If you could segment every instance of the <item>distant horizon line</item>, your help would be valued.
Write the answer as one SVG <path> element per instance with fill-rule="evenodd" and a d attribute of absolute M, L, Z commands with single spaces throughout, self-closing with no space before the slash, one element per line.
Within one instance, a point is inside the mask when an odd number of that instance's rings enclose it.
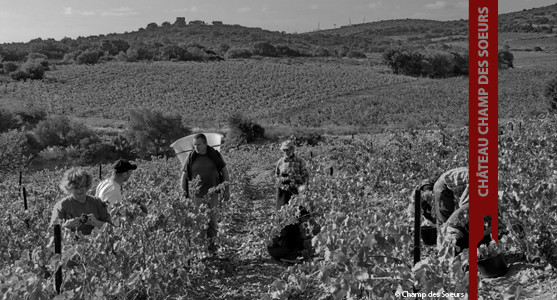
<path fill-rule="evenodd" d="M 469 18 L 463 19 L 463 18 L 451 20 L 438 20 L 414 18 L 401 18 L 397 19 L 393 19 L 381 20 L 358 23 L 353 23 L 336 27 L 320 29 L 319 27 L 309 31 L 299 32 L 297 31 L 291 32 L 267 29 L 262 27 L 252 27 L 239 24 L 230 24 L 226 23 L 218 24 L 213 24 L 213 22 L 223 22 L 218 20 L 214 20 L 210 22 L 206 22 L 198 19 L 189 22 L 201 21 L 205 24 L 194 24 L 186 23 L 186 26 L 238 26 L 246 28 L 259 29 L 271 32 L 275 32 L 287 34 L 298 34 L 313 33 L 319 31 L 323 31 L 334 30 L 342 28 L 355 26 L 373 23 L 394 21 L 407 20 L 413 20 L 437 22 L 452 22 L 467 21 Z M 66 36 L 58 39 L 50 37 L 47 38 L 43 37 L 39 37 L 33 38 L 26 42 L 0 42 L 0 44 L 21 44 L 30 43 L 31 41 L 39 39 L 44 40 L 51 40 L 60 41 L 68 38 L 73 40 L 81 38 L 87 38 L 104 36 L 128 34 L 141 31 L 141 29 L 146 30 L 147 25 L 154 23 L 157 24 L 157 28 L 161 28 L 163 23 L 169 22 L 171 21 L 164 21 L 160 23 L 154 22 L 150 22 L 145 26 L 132 31 L 116 32 L 95 34 L 87 36 L 69 37 Z M 176 26 L 173 22 L 170 26 Z M 181 18 L 180 16 L 175 18 Z"/>
<path fill-rule="evenodd" d="M 447 20 L 422 19 L 418 18 L 407 18 L 389 19 L 383 20 L 379 18 L 375 21 L 371 21 L 365 22 L 366 18 L 364 17 L 362 23 L 352 23 L 352 18 L 348 18 L 348 24 L 339 26 L 337 27 L 334 23 L 334 27 L 321 29 L 320 26 L 321 22 L 318 21 L 316 29 L 301 32 L 295 31 L 290 32 L 278 30 L 267 29 L 263 27 L 251 27 L 239 24 L 231 24 L 218 20 L 213 20 L 209 22 L 198 19 L 192 19 L 184 25 L 186 26 L 238 26 L 246 28 L 255 28 L 271 32 L 275 32 L 287 34 L 299 34 L 314 33 L 320 31 L 325 31 L 336 30 L 342 28 L 355 26 L 373 23 L 406 20 L 414 20 L 438 22 L 451 22 L 468 21 L 469 18 L 463 18 Z M 64 39 L 70 39 L 74 40 L 82 38 L 88 38 L 115 35 L 119 35 L 128 34 L 141 31 L 141 29 L 146 30 L 147 25 L 154 23 L 157 24 L 157 28 L 161 27 L 163 23 L 170 23 L 172 27 L 178 18 L 182 18 L 186 21 L 186 17 L 177 16 L 173 24 L 167 20 L 159 23 L 155 22 L 148 22 L 144 27 L 140 27 L 132 31 L 116 32 L 93 34 L 86 36 L 80 35 L 76 37 L 71 37 L 65 36 L 58 39 L 51 37 L 39 37 L 33 38 L 25 42 L 15 42 L 11 41 L 5 42 L 0 42 L 0 45 L 7 44 L 25 44 L 35 40 L 49 40 L 60 41 Z M 498 14 L 498 16 L 503 15 L 517 13 L 542 8 L 554 6 L 557 4 L 552 4 L 550 5 L 536 7 Z M 200 21 L 205 24 L 189 24 L 196 21 Z M 212 24 L 215 22 L 222 22 L 222 24 Z"/>

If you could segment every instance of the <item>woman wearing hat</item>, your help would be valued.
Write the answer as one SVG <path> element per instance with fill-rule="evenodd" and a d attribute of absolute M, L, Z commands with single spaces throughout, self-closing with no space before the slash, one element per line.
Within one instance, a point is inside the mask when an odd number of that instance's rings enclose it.
<path fill-rule="evenodd" d="M 51 225 L 61 223 L 63 227 L 76 231 L 76 230 L 86 235 L 90 234 L 95 227 L 100 228 L 107 222 L 112 222 L 106 207 L 106 204 L 98 198 L 86 194 L 92 186 L 93 179 L 92 176 L 82 169 L 76 168 L 72 168 L 64 173 L 63 177 L 60 183 L 60 189 L 68 195 L 55 204 L 52 212 Z"/>

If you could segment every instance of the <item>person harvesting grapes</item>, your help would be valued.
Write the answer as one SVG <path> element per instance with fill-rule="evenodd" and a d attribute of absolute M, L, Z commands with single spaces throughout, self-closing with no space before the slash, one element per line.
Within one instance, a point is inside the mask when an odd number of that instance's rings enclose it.
<path fill-rule="evenodd" d="M 90 234 L 94 228 L 100 228 L 106 223 L 111 221 L 111 217 L 107 210 L 106 204 L 100 199 L 87 194 L 92 185 L 93 177 L 84 170 L 77 168 L 71 168 L 65 172 L 59 185 L 61 190 L 68 195 L 56 203 L 52 210 L 51 225 L 59 223 L 64 227 L 74 231 L 78 231 L 86 235 Z"/>
<path fill-rule="evenodd" d="M 210 240 L 209 249 L 210 253 L 216 253 L 217 247 L 214 243 L 214 239 L 217 235 L 217 229 L 218 221 L 217 208 L 219 204 L 218 189 L 214 189 L 224 182 L 229 180 L 229 174 L 224 160 L 219 152 L 215 149 L 207 144 L 207 137 L 203 134 L 196 134 L 193 138 L 193 150 L 189 155 L 183 169 L 183 173 L 181 177 L 181 184 L 182 188 L 189 198 L 189 186 L 187 182 L 199 178 L 199 185 L 194 191 L 192 198 L 194 202 L 199 205 L 203 203 L 207 204 L 209 210 L 209 222 L 207 232 L 207 236 Z M 223 196 L 225 201 L 229 200 L 230 194 L 228 185 L 225 184 Z"/>
<path fill-rule="evenodd" d="M 417 190 L 421 191 L 421 197 L 422 215 L 428 220 L 436 225 L 438 234 L 437 243 L 438 247 L 442 246 L 444 242 L 449 245 L 455 246 L 455 254 L 460 253 L 463 249 L 468 248 L 469 234 L 469 172 L 468 167 L 460 167 L 444 172 L 436 181 L 424 180 L 418 188 L 412 193 L 412 199 L 414 199 L 414 194 Z M 491 240 L 490 234 L 491 230 L 490 225 L 490 221 L 486 223 L 485 235 L 480 244 L 487 243 Z M 409 207 L 409 212 L 413 211 L 413 203 Z M 503 223 L 499 222 L 501 229 L 505 228 Z"/>
<path fill-rule="evenodd" d="M 422 215 L 430 222 L 436 224 L 438 234 L 437 245 L 441 247 L 443 240 L 455 246 L 458 253 L 462 248 L 467 247 L 468 235 L 468 221 L 467 216 L 469 196 L 468 191 L 469 180 L 467 167 L 460 167 L 444 172 L 436 181 L 424 180 L 418 188 L 413 192 L 412 199 L 414 198 L 414 194 L 418 189 L 422 193 L 421 197 Z M 413 210 L 413 203 L 409 208 L 409 212 Z M 465 224 L 461 221 L 465 218 Z"/>
<path fill-rule="evenodd" d="M 112 171 L 110 177 L 102 181 L 98 184 L 96 189 L 95 196 L 108 203 L 112 205 L 119 203 L 123 200 L 122 193 L 122 184 L 128 181 L 132 174 L 132 171 L 137 169 L 137 165 L 135 165 L 124 159 L 118 159 L 112 166 Z"/>
<path fill-rule="evenodd" d="M 293 141 L 287 140 L 282 143 L 280 148 L 283 154 L 276 164 L 275 173 L 278 187 L 277 192 L 277 200 L 276 205 L 277 209 L 289 203 L 289 201 L 293 195 L 295 195 L 304 190 L 309 178 L 309 173 L 303 160 L 295 155 L 295 147 Z"/>

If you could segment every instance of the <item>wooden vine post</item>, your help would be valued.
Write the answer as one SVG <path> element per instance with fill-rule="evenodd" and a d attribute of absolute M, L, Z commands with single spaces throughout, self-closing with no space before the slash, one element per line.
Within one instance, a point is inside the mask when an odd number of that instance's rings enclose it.
<path fill-rule="evenodd" d="M 420 233 L 421 221 L 421 192 L 418 188 L 415 193 L 414 206 L 415 209 L 414 214 L 414 252 L 413 250 L 414 256 L 414 264 L 418 263 L 420 260 L 421 253 L 420 244 L 420 238 L 421 231 Z"/>
<path fill-rule="evenodd" d="M 420 261 L 421 251 L 420 243 L 421 227 L 421 191 L 417 188 L 415 192 L 414 205 L 414 249 L 413 253 L 414 255 L 414 266 Z M 413 288 L 414 292 L 418 291 L 417 287 L 414 284 Z"/>
<path fill-rule="evenodd" d="M 54 224 L 54 240 L 55 254 L 61 254 L 62 252 L 62 246 L 61 239 L 62 241 L 61 232 L 61 226 L 60 224 L 56 224 L 55 226 Z M 59 267 L 55 274 L 55 288 L 57 293 L 60 294 L 61 290 L 62 278 L 62 269 L 63 268 Z"/>
<path fill-rule="evenodd" d="M 27 210 L 28 210 L 28 205 L 27 196 L 26 189 L 24 186 L 22 189 L 24 204 L 24 209 Z"/>

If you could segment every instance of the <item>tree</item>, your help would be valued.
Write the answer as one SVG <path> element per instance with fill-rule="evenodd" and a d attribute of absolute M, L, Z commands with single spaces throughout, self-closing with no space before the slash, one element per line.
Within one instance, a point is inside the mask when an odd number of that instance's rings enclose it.
<path fill-rule="evenodd" d="M 454 56 L 453 56 L 448 53 L 436 52 L 427 57 L 427 61 L 431 64 L 432 70 L 426 74 L 430 77 L 435 78 L 444 78 L 449 77 L 453 75 L 454 66 L 453 61 Z"/>
<path fill-rule="evenodd" d="M 4 62 L 3 64 L 3 68 L 5 73 L 8 74 L 17 70 L 19 67 L 16 63 L 12 62 Z"/>
<path fill-rule="evenodd" d="M 177 139 L 189 134 L 190 130 L 184 126 L 180 115 L 164 114 L 159 111 L 154 111 L 146 109 L 129 110 L 128 137 L 133 146 L 137 149 L 139 154 L 144 157 L 152 155 L 158 156 L 163 155 L 170 155 L 173 153 L 169 145 Z"/>
<path fill-rule="evenodd" d="M 96 64 L 99 60 L 100 56 L 98 51 L 92 50 L 88 50 L 90 51 L 85 51 L 78 55 L 76 59 L 77 64 Z"/>
<path fill-rule="evenodd" d="M 34 133 L 38 140 L 44 147 L 55 146 L 62 146 L 64 147 L 72 145 L 78 145 L 82 139 L 90 137 L 93 135 L 92 131 L 87 128 L 85 124 L 72 121 L 66 116 L 55 116 L 39 122 L 34 130 Z"/>
<path fill-rule="evenodd" d="M 143 44 L 145 43 L 140 43 L 135 46 L 128 49 L 127 54 L 129 59 L 134 60 L 153 60 L 157 51 L 157 50 L 153 45 Z"/>
<path fill-rule="evenodd" d="M 27 138 L 25 133 L 20 131 L 15 130 L 11 130 L 0 134 L 0 143 L 3 147 L 0 147 L 0 174 L 7 174 L 21 169 L 27 163 L 29 159 L 26 155 L 26 148 Z"/>
<path fill-rule="evenodd" d="M 35 39 L 29 43 L 30 52 L 40 53 L 46 56 L 45 59 L 62 59 L 64 55 L 69 51 L 69 47 L 62 42 L 58 42 L 53 39 L 41 40 L 43 39 Z"/>
<path fill-rule="evenodd" d="M 111 55 L 115 55 L 119 52 L 117 48 L 112 44 L 110 40 L 103 40 L 101 41 L 100 50 L 107 53 Z"/>
<path fill-rule="evenodd" d="M 186 54 L 186 50 L 183 48 L 176 45 L 167 45 L 163 47 L 161 51 L 163 60 L 184 60 L 184 58 Z"/>
<path fill-rule="evenodd" d="M 154 30 L 159 27 L 158 26 L 157 24 L 153 22 L 154 23 L 149 23 L 146 28 L 148 30 Z"/>
<path fill-rule="evenodd" d="M 24 72 L 28 74 L 28 78 L 30 79 L 34 79 L 39 80 L 44 78 L 45 69 L 43 65 L 40 60 L 36 59 L 31 59 L 24 63 L 21 67 L 21 68 Z"/>
<path fill-rule="evenodd" d="M 417 52 L 413 52 L 405 49 L 392 49 L 387 51 L 382 55 L 387 64 L 393 71 L 396 74 L 413 75 L 415 76 L 421 74 L 422 66 L 423 54 Z"/>
<path fill-rule="evenodd" d="M 173 26 L 183 27 L 187 25 L 186 24 L 185 17 L 177 17 L 175 23 L 174 21 Z"/>

